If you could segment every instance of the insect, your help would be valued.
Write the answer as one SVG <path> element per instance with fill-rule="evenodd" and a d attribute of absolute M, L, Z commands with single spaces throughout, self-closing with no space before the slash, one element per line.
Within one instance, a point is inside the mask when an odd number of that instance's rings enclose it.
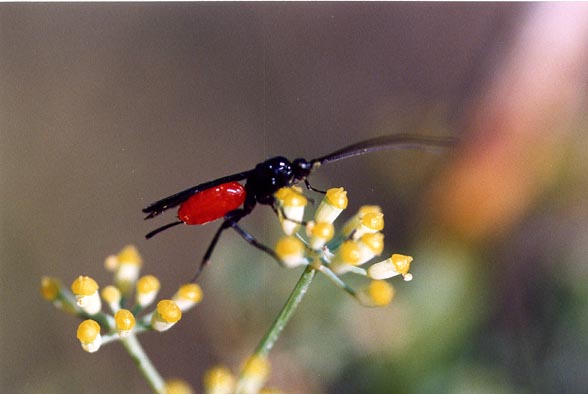
<path fill-rule="evenodd" d="M 418 136 L 404 134 L 377 137 L 353 144 L 316 159 L 308 160 L 301 158 L 291 161 L 281 156 L 271 158 L 258 164 L 252 169 L 220 178 L 191 187 L 153 203 L 142 210 L 148 215 L 144 219 L 151 219 L 169 209 L 179 206 L 177 220 L 156 229 L 145 235 L 148 239 L 169 228 L 184 223 L 190 225 L 200 225 L 222 218 L 222 224 L 216 232 L 206 251 L 199 267 L 192 281 L 195 281 L 209 261 L 213 251 L 223 231 L 231 227 L 250 244 L 280 261 L 274 251 L 261 243 L 238 224 L 240 220 L 251 213 L 257 204 L 268 205 L 278 214 L 278 209 L 274 195 L 278 189 L 295 185 L 303 181 L 308 189 L 321 193 L 325 193 L 311 186 L 307 178 L 315 170 L 322 165 L 355 156 L 386 149 L 417 149 L 424 150 L 450 147 L 455 139 L 448 137 Z M 238 183 L 244 181 L 244 185 Z"/>

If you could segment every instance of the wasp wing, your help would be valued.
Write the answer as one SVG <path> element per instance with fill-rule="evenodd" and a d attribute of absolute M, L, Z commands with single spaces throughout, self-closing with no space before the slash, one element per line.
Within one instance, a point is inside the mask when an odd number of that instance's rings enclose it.
<path fill-rule="evenodd" d="M 151 204 L 142 210 L 144 213 L 148 214 L 144 219 L 150 219 L 169 209 L 179 205 L 196 193 L 228 182 L 241 181 L 249 177 L 253 170 L 242 172 L 220 178 L 194 186 L 162 199 Z"/>
<path fill-rule="evenodd" d="M 425 150 L 445 148 L 455 145 L 456 139 L 449 137 L 421 136 L 406 134 L 396 134 L 377 137 L 353 144 L 311 161 L 311 164 L 323 164 L 375 151 L 389 149 L 414 149 Z"/>

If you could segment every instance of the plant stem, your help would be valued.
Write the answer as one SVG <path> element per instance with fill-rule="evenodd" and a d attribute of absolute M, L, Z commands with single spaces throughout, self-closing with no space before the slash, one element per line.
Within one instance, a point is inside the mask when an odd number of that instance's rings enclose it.
<path fill-rule="evenodd" d="M 153 390 L 157 394 L 165 394 L 165 382 L 153 365 L 134 334 L 130 334 L 129 336 L 121 340 L 123 345 Z"/>
<path fill-rule="evenodd" d="M 272 349 L 280 334 L 285 327 L 302 300 L 308 289 L 317 271 L 313 267 L 308 266 L 303 273 L 297 283 L 281 311 L 274 321 L 272 325 L 259 344 L 255 351 L 254 355 L 259 356 L 266 357 Z"/>

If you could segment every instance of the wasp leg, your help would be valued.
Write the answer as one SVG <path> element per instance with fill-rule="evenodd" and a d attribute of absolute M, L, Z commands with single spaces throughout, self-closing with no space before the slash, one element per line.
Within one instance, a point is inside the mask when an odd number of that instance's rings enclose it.
<path fill-rule="evenodd" d="M 268 247 L 260 242 L 252 235 L 241 227 L 239 226 L 237 222 L 232 222 L 231 226 L 234 230 L 246 240 L 249 244 L 266 253 L 276 260 L 281 266 L 283 263 L 274 250 Z"/>
<path fill-rule="evenodd" d="M 307 188 L 308 189 L 318 193 L 325 194 L 327 192 L 319 189 L 317 189 L 310 185 L 309 181 L 305 179 L 304 181 Z"/>
<path fill-rule="evenodd" d="M 190 282 L 194 283 L 202 272 L 204 268 L 208 265 L 210 261 L 210 257 L 220 237 L 221 233 L 225 230 L 230 227 L 229 222 L 225 220 L 219 228 L 215 234 L 211 242 L 208 247 L 204 256 L 198 268 L 198 269 L 193 277 Z"/>
<path fill-rule="evenodd" d="M 191 280 L 192 283 L 197 282 L 196 281 L 203 270 L 210 262 L 210 258 L 223 231 L 235 225 L 245 216 L 252 212 L 252 206 L 248 208 L 238 209 L 229 212 L 225 215 L 224 220 L 220 227 L 216 232 L 203 257 L 199 267 L 193 278 Z"/>
<path fill-rule="evenodd" d="M 223 222 L 215 234 L 210 244 L 209 245 L 198 269 L 191 281 L 193 283 L 196 281 L 203 270 L 210 263 L 210 258 L 223 231 L 229 228 L 232 228 L 240 235 L 251 245 L 261 250 L 269 255 L 277 261 L 281 265 L 283 265 L 282 261 L 277 255 L 274 250 L 261 243 L 252 235 L 238 225 L 239 220 L 240 220 L 251 212 L 251 209 L 237 209 L 226 214 Z"/>

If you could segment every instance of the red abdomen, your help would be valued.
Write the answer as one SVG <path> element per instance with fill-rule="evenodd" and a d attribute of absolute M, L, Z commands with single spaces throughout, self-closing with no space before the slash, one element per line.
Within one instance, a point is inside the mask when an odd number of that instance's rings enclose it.
<path fill-rule="evenodd" d="M 244 203 L 246 194 L 243 186 L 237 182 L 230 182 L 204 190 L 193 195 L 187 200 L 181 204 L 178 213 L 178 218 L 183 222 L 190 225 L 203 224 L 213 221 L 222 217 L 228 212 L 238 208 Z"/>

